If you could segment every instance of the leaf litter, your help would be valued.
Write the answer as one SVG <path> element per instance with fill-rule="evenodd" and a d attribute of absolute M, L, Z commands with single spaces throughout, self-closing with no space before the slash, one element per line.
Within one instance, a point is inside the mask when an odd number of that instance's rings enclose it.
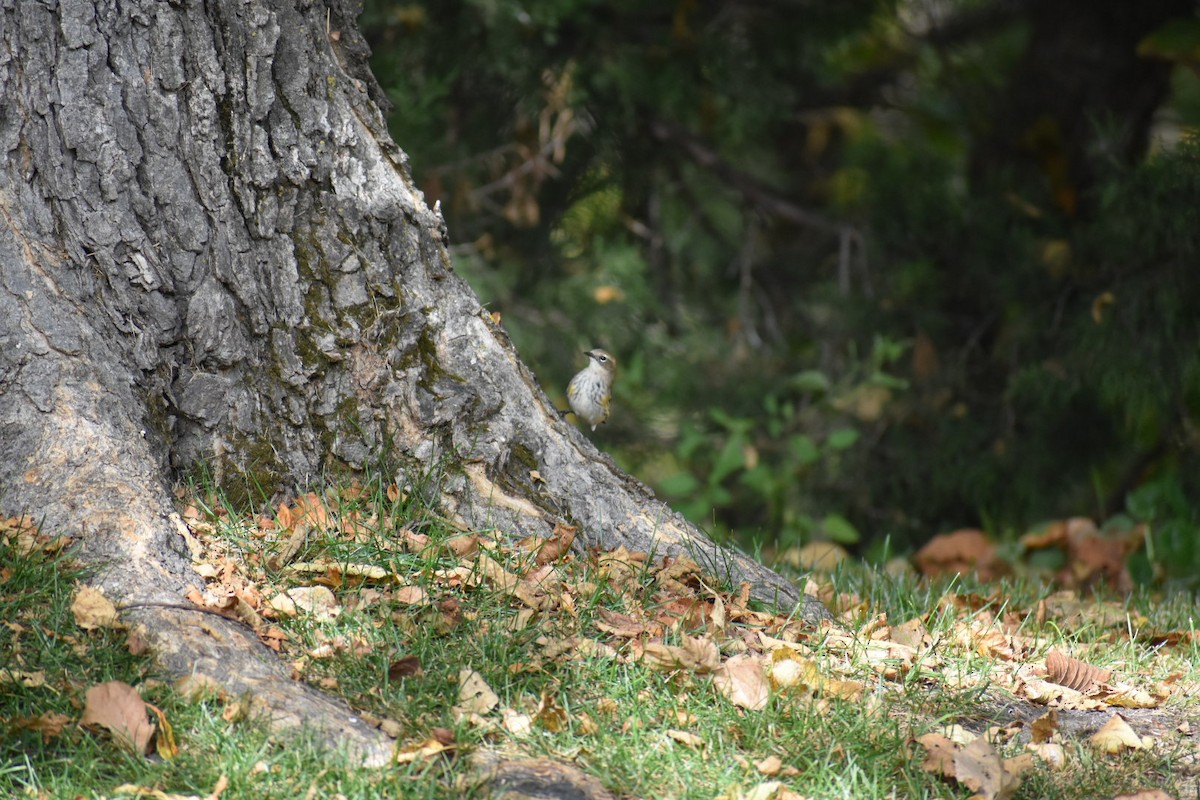
<path fill-rule="evenodd" d="M 718 590 L 696 562 L 684 554 L 660 558 L 621 547 L 608 552 L 572 550 L 576 529 L 560 524 L 549 537 L 511 542 L 498 532 L 467 532 L 441 537 L 410 529 L 395 508 L 340 510 L 351 498 L 333 496 L 310 493 L 280 506 L 274 518 L 228 520 L 240 531 L 237 539 L 222 534 L 193 507 L 182 514 L 203 549 L 199 564 L 208 581 L 192 597 L 236 597 L 267 623 L 288 616 L 324 624 L 352 605 L 357 612 L 373 606 L 409 610 L 391 612 L 390 620 L 413 635 L 424 627 L 444 635 L 472 616 L 470 593 L 487 590 L 508 599 L 515 613 L 506 624 L 512 634 L 525 632 L 536 649 L 533 659 L 509 667 L 536 670 L 546 661 L 597 658 L 675 676 L 684 687 L 702 687 L 746 713 L 757 713 L 773 702 L 799 703 L 825 714 L 837 703 L 857 703 L 867 714 L 880 713 L 887 698 L 903 695 L 911 686 L 1001 689 L 1036 712 L 1028 731 L 1018 719 L 1011 735 L 1024 737 L 1026 749 L 1015 757 L 1001 758 L 992 738 L 960 730 L 959 743 L 938 732 L 912 737 L 914 758 L 926 757 L 926 768 L 985 797 L 1010 797 L 1033 765 L 1060 770 L 1068 758 L 1055 714 L 1088 711 L 1112 715 L 1088 742 L 1101 753 L 1156 746 L 1156 737 L 1137 733 L 1114 709 L 1153 709 L 1196 689 L 1168 681 L 1116 680 L 1113 672 L 1061 651 L 1062 635 L 1040 635 L 1047 625 L 1096 624 L 1096 601 L 1084 602 L 1075 592 L 1098 577 L 1124 580 L 1111 559 L 1126 553 L 1141 534 L 1135 531 L 1063 579 L 1068 588 L 1024 610 L 1006 606 L 1004 597 L 948 591 L 929 612 L 894 623 L 855 595 L 837 594 L 830 583 L 810 582 L 805 588 L 835 610 L 839 622 L 815 629 L 790 616 L 762 609 L 750 601 L 747 584 Z M 452 717 L 491 736 L 527 737 L 535 730 L 596 729 L 591 716 L 547 691 L 531 702 L 506 703 L 473 664 L 460 665 Z M 976 571 L 992 578 L 1008 571 L 984 535 L 972 529 L 936 538 L 913 560 L 924 573 Z M 1026 548 L 1083 547 L 1101 534 L 1079 521 L 1069 521 L 1025 541 Z M 457 744 L 428 735 L 397 746 L 397 761 L 415 762 L 452 756 Z M 428 665 L 397 653 L 387 660 L 390 681 L 421 681 Z M 331 591 L 319 604 L 281 605 L 263 598 L 296 597 L 300 578 Z M 303 678 L 318 655 L 284 634 L 273 641 L 277 650 L 297 655 L 296 675 Z M 318 556 L 313 530 L 356 551 L 351 558 Z M 665 730 L 668 741 L 703 752 L 704 737 L 678 727 Z M 366 638 L 356 644 L 330 639 L 326 651 L 368 654 L 381 645 Z M 1157 641 L 1188 646 L 1187 632 L 1158 632 Z M 768 777 L 788 774 L 789 766 L 768 761 L 759 772 Z M 386 495 L 393 503 L 403 494 L 389 486 Z M 604 711 L 603 696 L 591 708 Z"/>

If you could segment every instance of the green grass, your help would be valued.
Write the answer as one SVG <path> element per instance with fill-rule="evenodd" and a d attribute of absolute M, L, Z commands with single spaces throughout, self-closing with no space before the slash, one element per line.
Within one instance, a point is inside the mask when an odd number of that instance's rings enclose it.
<path fill-rule="evenodd" d="M 382 482 L 328 488 L 320 498 L 329 516 L 313 526 L 289 562 L 268 567 L 290 536 L 255 516 L 237 514 L 203 488 L 194 490 L 192 525 L 209 558 L 236 564 L 233 583 L 264 610 L 274 594 L 299 585 L 324 584 L 333 591 L 339 611 L 329 620 L 305 613 L 272 619 L 288 636 L 281 655 L 303 678 L 343 698 L 356 710 L 389 726 L 401 751 L 436 737 L 454 742 L 448 753 L 378 770 L 363 769 L 301 740 L 276 741 L 254 718 L 228 720 L 231 701 L 187 699 L 156 677 L 150 659 L 129 654 L 124 630 L 79 630 L 69 607 L 82 573 L 67 556 L 40 548 L 21 554 L 9 535 L 0 551 L 0 671 L 45 674 L 43 685 L 0 682 L 0 796 L 108 798 L 124 784 L 203 798 L 225 777 L 223 800 L 271 797 L 459 797 L 475 795 L 469 757 L 484 748 L 518 757 L 543 757 L 574 764 L 620 797 L 739 798 L 772 779 L 804 798 L 968 797 L 969 789 L 922 769 L 925 752 L 913 739 L 954 722 L 981 731 L 995 714 L 982 707 L 992 692 L 1004 692 L 1018 664 L 1043 660 L 1050 648 L 1066 650 L 1145 685 L 1172 677 L 1181 686 L 1197 684 L 1197 638 L 1162 646 L 1162 635 L 1190 632 L 1195 609 L 1189 598 L 1136 593 L 1129 601 L 1060 597 L 1033 580 L 1000 585 L 936 584 L 851 566 L 840 568 L 833 581 L 851 612 L 843 618 L 852 628 L 884 612 L 893 625 L 920 616 L 932 640 L 910 667 L 879 675 L 900 663 L 873 658 L 870 641 L 803 632 L 785 618 L 747 613 L 718 631 L 712 621 L 713 595 L 690 576 L 673 585 L 651 563 L 621 562 L 615 568 L 600 555 L 559 559 L 542 595 L 521 595 L 503 586 L 503 578 L 479 579 L 483 553 L 516 577 L 536 569 L 533 555 L 496 532 L 477 532 L 481 550 L 463 557 L 449 547 L 460 532 Z M 796 639 L 791 646 L 824 675 L 859 684 L 861 695 L 842 700 L 831 687 L 773 691 L 765 709 L 742 710 L 715 690 L 710 676 L 694 669 L 657 670 L 637 658 L 640 642 L 656 636 L 666 645 L 682 645 L 689 634 L 712 638 L 725 658 L 758 645 L 758 632 Z M 1077 739 L 1064 741 L 1068 766 L 1059 772 L 1039 763 L 1028 771 L 1015 797 L 1096 797 L 1159 785 L 1171 793 L 1185 783 L 1189 739 L 1164 732 L 1153 750 L 1108 757 Z M 170 720 L 180 752 L 173 758 L 134 756 L 106 735 L 77 726 L 87 687 L 111 679 L 131 683 Z M 475 669 L 499 698 L 495 708 L 470 719 L 456 713 L 459 671 Z M 1005 628 L 1025 651 L 1017 664 L 964 643 L 965 631 Z M 661 625 L 644 638 L 615 635 L 603 628 L 613 612 Z M 1174 722 L 1197 715 L 1181 689 L 1161 711 Z M 46 713 L 69 719 L 60 731 L 44 735 L 28 723 Z M 419 674 L 389 676 L 389 669 L 406 656 L 420 663 Z M 355 578 L 352 564 L 382 567 L 384 578 Z M 504 728 L 505 713 L 531 723 L 524 735 Z M 313 573 L 294 568 L 323 558 L 340 566 Z M 424 550 L 403 546 L 406 530 L 429 538 Z M 754 765 L 777 756 L 783 772 L 765 775 Z M 1023 745 L 1013 740 L 996 745 L 1006 758 L 1020 754 Z M 404 587 L 420 587 L 425 601 L 405 603 Z M 727 612 L 738 608 L 734 595 L 720 593 Z M 1041 603 L 1051 608 L 1045 620 L 1033 613 Z"/>

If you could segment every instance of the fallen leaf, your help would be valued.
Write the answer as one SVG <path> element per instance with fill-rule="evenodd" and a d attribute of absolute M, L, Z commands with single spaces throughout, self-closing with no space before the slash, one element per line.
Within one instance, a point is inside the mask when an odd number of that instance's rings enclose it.
<path fill-rule="evenodd" d="M 896 643 L 905 645 L 915 651 L 920 649 L 929 637 L 927 630 L 922 620 L 918 616 L 900 625 L 892 626 L 891 639 Z"/>
<path fill-rule="evenodd" d="M 998 560 L 994 546 L 984 532 L 976 529 L 962 529 L 951 533 L 935 536 L 914 555 L 914 563 L 922 574 L 928 576 L 943 574 L 968 574 L 977 573 L 981 580 L 988 580 L 1002 573 L 1004 565 Z"/>
<path fill-rule="evenodd" d="M 558 560 L 568 553 L 576 537 L 578 527 L 557 523 L 552 534 L 539 548 L 535 559 L 537 564 L 544 565 Z"/>
<path fill-rule="evenodd" d="M 163 711 L 153 704 L 145 703 L 146 708 L 153 712 L 159 723 L 155 745 L 155 752 L 164 759 L 172 759 L 176 757 L 179 751 L 173 734 L 173 730 Z"/>
<path fill-rule="evenodd" d="M 540 728 L 555 733 L 566 730 L 569 722 L 566 711 L 557 703 L 553 693 L 548 689 L 543 689 L 539 705 L 533 716 L 533 720 Z"/>
<path fill-rule="evenodd" d="M 412 655 L 399 658 L 390 665 L 388 669 L 388 679 L 394 681 L 409 677 L 416 677 L 423 674 L 422 668 L 419 657 Z"/>
<path fill-rule="evenodd" d="M 277 550 L 269 555 L 266 560 L 266 565 L 270 570 L 278 571 L 285 567 L 299 554 L 307 540 L 309 533 L 309 525 L 300 522 L 293 527 L 284 523 L 285 530 L 291 527 L 288 537 L 279 546 Z M 286 510 L 286 506 L 281 506 L 281 510 Z"/>
<path fill-rule="evenodd" d="M 765 707 L 769 699 L 770 687 L 765 673 L 763 660 L 759 657 L 748 654 L 739 654 L 729 658 L 713 672 L 713 683 L 719 692 L 737 706 L 751 710 L 760 710 Z"/>
<path fill-rule="evenodd" d="M 1039 744 L 1049 742 L 1058 731 L 1059 727 L 1058 715 L 1056 710 L 1051 710 L 1032 722 L 1030 729 L 1031 739 L 1034 744 Z"/>
<path fill-rule="evenodd" d="M 44 742 L 48 742 L 60 733 L 71 720 L 70 716 L 55 712 L 45 712 L 38 716 L 31 718 L 18 718 L 10 721 L 10 727 L 15 730 L 31 730 L 40 733 Z"/>
<path fill-rule="evenodd" d="M 922 764 L 922 769 L 933 774 L 951 778 L 955 777 L 954 758 L 957 748 L 952 740 L 938 733 L 928 733 L 921 736 L 916 741 L 926 749 L 926 756 Z"/>
<path fill-rule="evenodd" d="M 684 635 L 681 646 L 652 643 L 646 644 L 643 653 L 643 660 L 652 668 L 665 671 L 684 669 L 702 674 L 714 671 L 720 665 L 720 651 L 710 639 L 690 637 Z"/>
<path fill-rule="evenodd" d="M 704 749 L 706 742 L 699 736 L 689 732 L 673 729 L 666 730 L 666 735 L 673 740 L 683 745 L 697 749 Z"/>
<path fill-rule="evenodd" d="M 506 708 L 501 711 L 502 720 L 501 724 L 504 729 L 515 736 L 525 736 L 531 734 L 533 727 L 533 719 L 530 715 L 518 712 L 514 709 Z"/>
<path fill-rule="evenodd" d="M 1113 714 L 1102 728 L 1088 740 L 1090 744 L 1105 753 L 1115 754 L 1127 749 L 1132 750 L 1142 749 L 1147 745 L 1119 714 Z"/>
<path fill-rule="evenodd" d="M 1046 657 L 1046 666 L 1048 679 L 1061 685 L 1086 693 L 1098 684 L 1108 681 L 1111 675 L 1111 670 L 1102 669 L 1062 654 L 1055 650 L 1051 650 Z"/>
<path fill-rule="evenodd" d="M 394 597 L 395 601 L 401 604 L 408 605 L 412 605 L 424 603 L 427 598 L 427 594 L 422 587 L 413 585 L 403 586 L 396 590 Z"/>
<path fill-rule="evenodd" d="M 418 761 L 427 761 L 453 748 L 435 738 L 430 738 L 422 742 L 397 749 L 395 756 L 395 763 L 400 764 L 412 763 Z"/>
<path fill-rule="evenodd" d="M 782 760 L 777 756 L 771 755 L 754 764 L 756 770 L 762 774 L 771 777 L 779 774 L 783 767 Z"/>
<path fill-rule="evenodd" d="M 499 698 L 479 673 L 471 668 L 462 668 L 458 676 L 459 688 L 458 701 L 452 710 L 456 717 L 460 717 L 473 714 L 485 714 L 491 711 L 499 702 Z"/>
<path fill-rule="evenodd" d="M 27 688 L 38 688 L 46 685 L 46 676 L 44 670 L 30 671 L 15 670 L 7 668 L 0 668 L 0 684 L 9 683 L 18 683 Z"/>
<path fill-rule="evenodd" d="M 327 621 L 337 616 L 340 611 L 336 597 L 330 589 L 324 586 L 299 586 L 283 591 L 270 600 L 269 605 L 278 612 L 287 616 L 294 616 L 300 613 L 306 613 L 321 621 Z"/>
<path fill-rule="evenodd" d="M 956 752 L 954 758 L 955 776 L 957 780 L 975 792 L 976 796 L 984 800 L 1005 800 L 1013 795 L 1021 782 L 1020 773 L 1028 765 L 1022 766 L 1016 759 L 1008 760 L 1015 763 L 1011 764 L 1001 759 L 990 742 L 985 737 L 981 736 Z"/>
<path fill-rule="evenodd" d="M 85 630 L 92 630 L 102 628 L 113 628 L 118 627 L 118 614 L 114 604 L 103 595 L 98 589 L 88 586 L 83 586 L 76 593 L 71 604 L 71 609 L 77 625 Z"/>
<path fill-rule="evenodd" d="M 1053 769 L 1060 770 L 1066 766 L 1066 755 L 1064 747 L 1061 744 L 1045 742 L 1043 743 L 1029 743 L 1026 748 L 1040 760 L 1045 763 Z"/>
<path fill-rule="evenodd" d="M 149 744 L 155 732 L 155 726 L 147 719 L 145 703 L 134 688 L 122 681 L 112 681 L 92 686 L 85 694 L 85 707 L 80 723 L 84 727 L 99 726 L 108 730 L 118 742 L 132 750 L 136 755 L 145 755 Z"/>

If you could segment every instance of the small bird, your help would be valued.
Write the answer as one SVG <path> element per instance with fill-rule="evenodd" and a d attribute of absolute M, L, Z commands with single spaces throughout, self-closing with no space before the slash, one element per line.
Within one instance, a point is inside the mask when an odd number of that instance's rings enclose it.
<path fill-rule="evenodd" d="M 572 378 L 566 391 L 571 410 L 594 431 L 598 425 L 604 423 L 609 415 L 611 392 L 616 369 L 616 359 L 607 351 L 597 348 L 584 353 L 589 359 L 587 366 Z"/>

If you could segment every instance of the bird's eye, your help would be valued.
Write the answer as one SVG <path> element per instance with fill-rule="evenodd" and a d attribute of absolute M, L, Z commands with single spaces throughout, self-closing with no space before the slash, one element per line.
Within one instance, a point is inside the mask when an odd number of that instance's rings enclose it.
<path fill-rule="evenodd" d="M 602 363 L 603 363 L 608 361 L 608 357 L 604 355 L 598 355 L 596 359 Z"/>

